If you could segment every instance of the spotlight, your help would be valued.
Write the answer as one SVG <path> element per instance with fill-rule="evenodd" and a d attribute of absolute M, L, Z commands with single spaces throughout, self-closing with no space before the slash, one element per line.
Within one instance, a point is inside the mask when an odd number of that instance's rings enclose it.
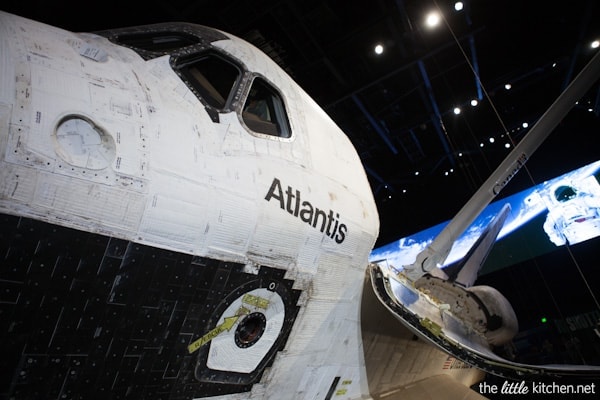
<path fill-rule="evenodd" d="M 440 15 L 436 12 L 432 12 L 426 16 L 426 25 L 432 28 L 438 25 L 440 21 Z"/>
<path fill-rule="evenodd" d="M 383 45 L 379 44 L 377 44 L 374 48 L 374 52 L 378 55 L 382 54 L 384 50 L 384 49 Z"/>

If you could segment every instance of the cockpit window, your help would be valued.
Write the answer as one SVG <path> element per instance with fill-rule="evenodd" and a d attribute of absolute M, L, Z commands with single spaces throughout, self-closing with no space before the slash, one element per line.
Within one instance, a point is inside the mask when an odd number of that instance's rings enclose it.
<path fill-rule="evenodd" d="M 195 93 L 209 105 L 214 108 L 220 110 L 224 109 L 235 85 L 241 73 L 238 67 L 218 55 L 209 53 L 198 56 L 178 64 L 177 68 L 188 85 Z"/>
<path fill-rule="evenodd" d="M 254 80 L 248 96 L 243 108 L 242 117 L 244 122 L 248 128 L 255 132 L 284 138 L 288 138 L 292 135 L 283 100 L 279 93 L 269 84 L 263 79 L 257 77 Z"/>
<path fill-rule="evenodd" d="M 135 49 L 139 49 L 152 52 L 164 53 L 168 53 L 182 48 L 200 43 L 200 39 L 193 35 L 180 32 L 145 32 L 143 33 L 132 33 L 120 35 L 112 39 L 118 43 Z"/>

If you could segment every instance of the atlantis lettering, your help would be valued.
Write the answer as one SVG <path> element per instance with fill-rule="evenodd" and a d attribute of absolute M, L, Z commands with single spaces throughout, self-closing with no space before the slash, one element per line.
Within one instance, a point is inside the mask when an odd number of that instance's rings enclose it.
<path fill-rule="evenodd" d="M 265 198 L 268 202 L 272 199 L 279 200 L 279 207 L 295 217 L 299 218 L 304 222 L 335 240 L 336 243 L 340 244 L 345 240 L 347 232 L 347 226 L 339 221 L 339 213 L 335 213 L 331 210 L 327 213 L 320 209 L 315 207 L 308 201 L 301 201 L 301 191 L 295 190 L 290 186 L 284 191 L 279 179 L 275 178 Z"/>

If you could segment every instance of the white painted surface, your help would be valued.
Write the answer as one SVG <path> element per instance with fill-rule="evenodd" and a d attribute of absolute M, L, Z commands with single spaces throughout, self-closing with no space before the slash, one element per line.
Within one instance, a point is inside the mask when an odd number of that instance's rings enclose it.
<path fill-rule="evenodd" d="M 295 288 L 302 290 L 299 313 L 286 346 L 251 393 L 226 397 L 289 399 L 310 398 L 327 392 L 335 375 L 345 382 L 335 399 L 361 398 L 368 395 L 360 332 L 360 297 L 368 256 L 378 233 L 378 215 L 365 173 L 351 142 L 329 118 L 272 60 L 237 38 L 215 44 L 276 86 L 285 100 L 293 133 L 289 140 L 249 133 L 236 112 L 220 114 L 220 123 L 213 123 L 199 100 L 172 70 L 167 56 L 144 62 L 136 53 L 92 34 L 74 34 L 0 12 L 0 211 L 30 217 L 86 231 L 101 233 L 162 248 L 229 261 L 266 265 L 288 271 L 285 277 L 295 280 Z M 275 178 L 279 180 L 285 192 L 289 186 L 311 205 L 335 216 L 338 223 L 346 226 L 344 238 L 339 242 L 281 207 L 280 201 L 264 199 Z M 82 131 L 69 137 L 57 127 L 65 117 L 76 115 L 92 123 L 102 135 Z M 88 142 L 103 137 L 114 144 L 114 154 L 95 153 L 96 160 L 90 161 Z M 231 367 L 245 372 L 256 358 L 249 357 Z M 307 387 L 310 373 L 322 375 L 321 384 Z M 228 365 L 215 362 L 220 369 Z"/>

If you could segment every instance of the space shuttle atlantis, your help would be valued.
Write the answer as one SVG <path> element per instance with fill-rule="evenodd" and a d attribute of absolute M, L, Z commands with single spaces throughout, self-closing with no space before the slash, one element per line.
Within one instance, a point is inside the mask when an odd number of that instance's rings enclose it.
<path fill-rule="evenodd" d="M 169 23 L 88 33 L 75 33 L 0 11 L 0 222 L 2 317 L 0 393 L 13 398 L 276 399 L 369 399 L 481 397 L 468 388 L 482 379 L 485 372 L 544 372 L 508 364 L 485 349 L 464 347 L 459 336 L 449 345 L 445 329 L 432 320 L 407 311 L 389 289 L 398 280 L 367 261 L 379 230 L 378 213 L 363 166 L 351 142 L 319 106 L 269 58 L 247 42 L 224 32 L 193 24 Z M 478 269 L 471 264 L 461 278 L 419 276 L 401 283 L 418 298 L 437 286 L 420 279 L 460 282 Z M 450 315 L 457 311 L 438 304 L 434 312 Z M 452 368 L 460 358 L 477 366 Z M 454 318 L 455 323 L 466 325 L 465 318 Z"/>

